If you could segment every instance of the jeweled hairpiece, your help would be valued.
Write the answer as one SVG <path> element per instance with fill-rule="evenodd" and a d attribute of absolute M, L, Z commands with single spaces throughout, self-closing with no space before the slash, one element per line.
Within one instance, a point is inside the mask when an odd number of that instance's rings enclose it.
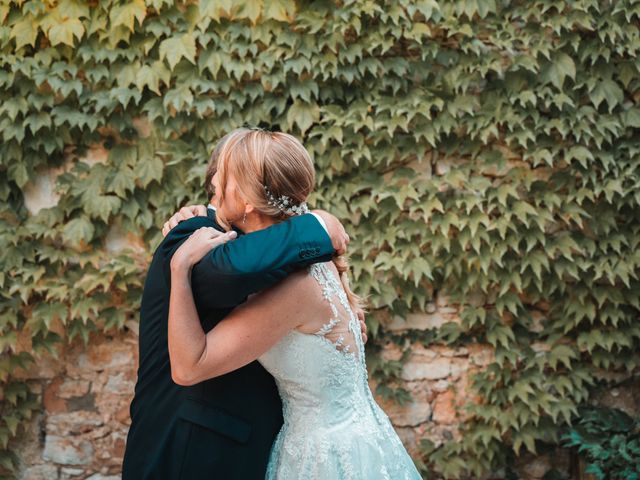
<path fill-rule="evenodd" d="M 280 210 L 284 213 L 290 216 L 308 214 L 309 210 L 307 203 L 303 202 L 297 205 L 292 201 L 290 197 L 283 195 L 276 197 L 273 195 L 266 185 L 263 185 L 267 199 L 268 204 Z"/>

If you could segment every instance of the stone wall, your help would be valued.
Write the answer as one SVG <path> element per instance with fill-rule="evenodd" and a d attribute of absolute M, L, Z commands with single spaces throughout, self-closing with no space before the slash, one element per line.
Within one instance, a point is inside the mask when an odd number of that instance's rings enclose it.
<path fill-rule="evenodd" d="M 36 390 L 42 392 L 43 410 L 32 421 L 27 432 L 21 436 L 19 447 L 21 466 L 19 478 L 27 480 L 87 479 L 96 480 L 114 480 L 120 478 L 121 465 L 129 422 L 129 407 L 136 379 L 137 365 L 137 336 L 133 330 L 111 338 L 103 337 L 84 347 L 80 341 L 63 350 L 57 358 L 49 357 L 40 362 L 34 370 L 23 376 Z"/>
<path fill-rule="evenodd" d="M 27 432 L 21 436 L 18 450 L 21 457 L 20 479 L 28 480 L 85 479 L 102 480 L 119 478 L 129 420 L 129 404 L 133 394 L 137 369 L 137 324 L 129 322 L 127 331 L 113 337 L 93 336 L 86 348 L 80 340 L 60 351 L 58 358 L 46 357 L 21 377 L 43 395 L 43 410 L 33 419 Z M 377 399 L 391 418 L 406 446 L 413 454 L 420 438 L 429 438 L 437 444 L 457 436 L 456 426 L 462 415 L 459 408 L 468 397 L 468 374 L 491 360 L 491 349 L 480 346 L 455 350 L 441 347 L 427 348 L 415 345 L 402 373 L 403 385 L 412 393 L 413 401 L 403 406 Z M 455 320 L 457 313 L 443 303 L 429 306 L 431 314 L 409 316 L 405 325 L 397 318 L 388 326 L 397 331 L 408 325 L 412 328 L 430 328 L 439 322 Z M 382 352 L 386 359 L 398 359 L 402 353 L 397 346 L 390 344 Z M 21 341 L 21 348 L 28 349 L 29 338 Z"/>
<path fill-rule="evenodd" d="M 20 436 L 18 448 L 21 464 L 19 478 L 26 480 L 69 480 L 74 479 L 115 480 L 119 477 L 129 423 L 129 405 L 133 394 L 137 371 L 137 323 L 129 322 L 126 331 L 114 337 L 94 336 L 86 347 L 79 341 L 61 350 L 57 358 L 47 356 L 21 378 L 42 394 L 43 410 L 32 419 L 29 430 Z M 377 399 L 388 414 L 409 451 L 415 453 L 420 438 L 428 438 L 436 444 L 460 436 L 457 427 L 464 418 L 463 404 L 473 399 L 468 376 L 493 360 L 492 348 L 484 345 L 472 345 L 457 349 L 435 346 L 428 348 L 416 344 L 411 347 L 411 356 L 402 371 L 403 386 L 411 392 L 412 401 L 403 406 Z M 519 462 L 520 478 L 524 480 L 540 480 L 552 465 L 561 471 L 570 472 L 570 459 L 565 451 L 539 456 L 523 455 Z M 596 399 L 597 403 L 623 409 L 632 415 L 640 416 L 640 384 L 626 388 L 616 388 L 603 393 Z M 412 328 L 430 328 L 439 322 L 456 320 L 457 312 L 441 297 L 427 308 L 431 313 L 410 316 L 406 323 Z M 390 343 L 382 351 L 386 359 L 399 359 L 402 350 Z M 405 327 L 399 319 L 393 319 L 388 326 L 397 331 Z M 21 349 L 29 349 L 29 338 L 19 340 Z M 492 479 L 505 478 L 499 470 L 486 477 Z M 63 328 L 56 324 L 54 330 Z"/>
<path fill-rule="evenodd" d="M 427 348 L 419 344 L 411 345 L 411 354 L 404 366 L 401 375 L 404 387 L 411 393 L 412 401 L 408 404 L 401 406 L 395 403 L 379 401 L 389 416 L 408 449 L 415 454 L 420 438 L 426 438 L 438 445 L 447 440 L 458 438 L 457 424 L 464 419 L 463 405 L 470 400 L 469 377 L 474 371 L 487 365 L 492 359 L 492 349 L 488 346 L 475 345 L 454 349 L 441 346 L 431 346 Z M 396 333 L 409 329 L 426 330 L 439 327 L 448 322 L 459 322 L 458 309 L 450 305 L 448 297 L 439 293 L 435 301 L 426 305 L 425 313 L 410 314 L 405 318 L 396 317 L 390 320 L 385 327 Z M 400 347 L 391 343 L 385 346 L 382 355 L 386 360 L 399 360 L 402 354 Z"/>

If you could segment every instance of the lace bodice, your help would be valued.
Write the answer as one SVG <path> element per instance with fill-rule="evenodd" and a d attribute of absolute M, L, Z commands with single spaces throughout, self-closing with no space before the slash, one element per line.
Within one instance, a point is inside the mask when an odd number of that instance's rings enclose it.
<path fill-rule="evenodd" d="M 311 265 L 308 270 L 322 290 L 323 298 L 330 304 L 332 315 L 315 334 L 306 334 L 294 329 L 258 360 L 275 378 L 283 404 L 284 424 L 273 447 L 267 478 L 280 480 L 293 479 L 381 479 L 396 480 L 421 478 L 385 414 L 375 402 L 368 385 L 363 341 L 357 317 L 350 307 L 346 293 L 337 277 L 326 263 Z"/>

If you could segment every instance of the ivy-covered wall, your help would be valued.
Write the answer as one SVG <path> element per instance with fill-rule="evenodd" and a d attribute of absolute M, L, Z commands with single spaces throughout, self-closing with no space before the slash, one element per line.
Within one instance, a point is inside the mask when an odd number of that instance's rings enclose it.
<path fill-rule="evenodd" d="M 371 297 L 369 366 L 383 397 L 402 402 L 410 395 L 399 382 L 403 362 L 416 345 L 461 347 L 479 345 L 492 349 L 491 361 L 472 376 L 472 397 L 458 436 L 440 445 L 424 442 L 424 466 L 448 478 L 480 475 L 504 467 L 514 454 L 557 443 L 559 431 L 598 387 L 638 375 L 640 342 L 640 154 L 640 35 L 640 3 L 636 0 L 493 0 L 303 1 L 283 0 L 121 1 L 27 0 L 0 4 L 0 387 L 0 463 L 9 477 L 18 460 L 11 443 L 43 400 L 15 374 L 66 342 L 121 330 L 126 322 L 136 320 L 144 274 L 164 220 L 182 204 L 205 201 L 201 184 L 210 149 L 223 134 L 246 123 L 287 131 L 301 137 L 316 161 L 319 185 L 311 203 L 335 213 L 349 224 L 355 288 Z M 390 329 L 394 323 L 428 310 L 441 290 L 461 309 L 458 321 L 446 321 L 428 329 Z M 143 242 L 131 250 L 108 250 L 106 242 L 115 232 Z M 51 192 L 36 205 L 24 201 L 30 189 L 44 184 Z M 379 352 L 391 343 L 408 352 L 390 360 Z M 29 337 L 32 349 L 19 349 L 18 338 Z"/>

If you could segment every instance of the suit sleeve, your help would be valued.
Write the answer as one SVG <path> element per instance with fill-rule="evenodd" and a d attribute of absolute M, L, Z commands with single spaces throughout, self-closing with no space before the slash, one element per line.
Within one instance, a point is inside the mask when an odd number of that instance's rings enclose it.
<path fill-rule="evenodd" d="M 242 302 L 249 295 L 269 287 L 283 279 L 294 270 L 316 263 L 330 260 L 334 253 L 330 237 L 318 220 L 313 215 L 308 214 L 294 217 L 265 229 L 247 234 L 217 247 L 210 252 L 192 269 L 192 286 L 195 297 L 205 301 L 209 306 L 218 308 L 233 307 Z"/>

